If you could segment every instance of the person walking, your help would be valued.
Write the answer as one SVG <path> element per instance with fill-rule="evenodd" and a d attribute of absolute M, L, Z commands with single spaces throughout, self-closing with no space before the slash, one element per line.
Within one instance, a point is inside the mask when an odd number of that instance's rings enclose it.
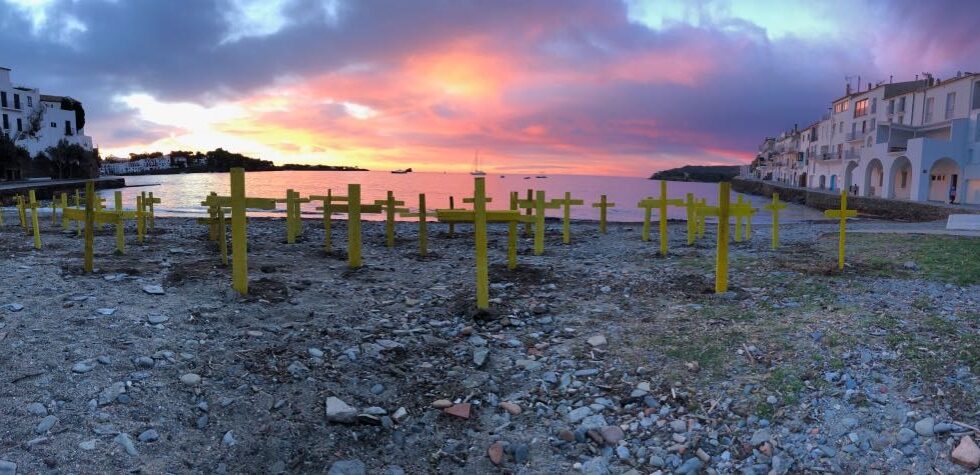
<path fill-rule="evenodd" d="M 956 197 L 956 186 L 955 184 L 951 184 L 949 190 L 949 203 L 953 205 Z"/>

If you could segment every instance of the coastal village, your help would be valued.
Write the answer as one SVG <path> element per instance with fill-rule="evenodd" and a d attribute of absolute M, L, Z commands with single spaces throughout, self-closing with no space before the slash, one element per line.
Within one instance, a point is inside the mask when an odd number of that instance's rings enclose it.
<path fill-rule="evenodd" d="M 13 83 L 10 69 L 0 67 L 0 356 L 0 475 L 97 473 L 292 474 L 575 474 L 592 475 L 890 473 L 970 474 L 980 471 L 980 123 L 980 72 L 847 87 L 820 120 L 764 140 L 753 163 L 660 170 L 660 176 L 713 182 L 682 193 L 668 179 L 646 180 L 637 200 L 613 202 L 599 186 L 546 192 L 558 173 L 508 181 L 503 169 L 479 164 L 461 178 L 446 174 L 425 190 L 410 167 L 373 174 L 356 166 L 283 165 L 225 150 L 155 152 L 103 157 L 84 127 L 90 121 L 80 100 Z M 194 218 L 169 214 L 162 183 L 141 182 L 135 193 L 121 175 L 161 175 L 210 173 L 179 192 L 193 196 Z M 344 185 L 313 193 L 297 191 L 308 172 L 354 172 Z M 327 102 L 327 116 L 352 109 L 351 123 L 371 117 L 365 106 Z M 289 184 L 268 194 L 256 193 L 273 170 L 285 173 Z M 447 202 L 425 201 L 456 178 L 467 185 Z M 509 200 L 489 197 L 487 183 L 507 188 Z M 385 199 L 366 198 L 369 186 L 383 186 Z M 615 211 L 634 210 L 642 220 L 616 219 Z M 572 210 L 587 212 L 588 219 L 572 219 Z"/>

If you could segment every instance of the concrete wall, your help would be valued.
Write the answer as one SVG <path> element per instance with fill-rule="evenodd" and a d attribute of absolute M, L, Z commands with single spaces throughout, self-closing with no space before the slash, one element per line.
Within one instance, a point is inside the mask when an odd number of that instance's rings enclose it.
<path fill-rule="evenodd" d="M 879 218 L 906 221 L 930 221 L 944 219 L 951 214 L 980 213 L 978 210 L 949 207 L 937 204 L 886 199 L 874 197 L 848 196 L 848 209 L 855 209 L 862 215 Z M 736 178 L 732 180 L 732 189 L 737 192 L 768 196 L 778 192 L 781 200 L 802 204 L 822 210 L 840 208 L 840 193 L 830 193 L 823 191 L 783 186 L 768 182 Z"/>

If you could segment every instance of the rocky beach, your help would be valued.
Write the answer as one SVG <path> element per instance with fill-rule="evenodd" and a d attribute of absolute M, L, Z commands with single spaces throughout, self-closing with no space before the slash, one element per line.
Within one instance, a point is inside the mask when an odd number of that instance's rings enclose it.
<path fill-rule="evenodd" d="M 770 250 L 769 229 L 757 225 L 751 241 L 732 244 L 729 293 L 713 294 L 714 228 L 693 246 L 686 246 L 684 223 L 670 223 L 670 255 L 659 257 L 657 239 L 642 243 L 639 224 L 616 223 L 602 236 L 593 222 L 574 222 L 571 245 L 561 244 L 560 223 L 550 221 L 545 255 L 533 256 L 531 238 L 521 238 L 518 269 L 506 269 L 506 226 L 490 226 L 491 312 L 474 313 L 472 229 L 461 224 L 452 238 L 441 224 L 430 225 L 429 256 L 418 256 L 415 223 L 399 223 L 396 248 L 385 248 L 382 222 L 364 223 L 364 268 L 346 269 L 344 221 L 334 222 L 334 253 L 323 252 L 323 228 L 309 220 L 298 243 L 286 245 L 284 220 L 249 220 L 250 295 L 236 295 L 205 227 L 183 218 L 159 218 L 144 245 L 127 229 L 127 255 L 116 255 L 110 228 L 96 234 L 95 274 L 82 273 L 82 240 L 42 219 L 43 248 L 37 251 L 9 214 L 0 243 L 0 473 L 328 473 L 332 474 L 517 473 L 651 474 L 656 473 L 969 473 L 980 463 L 980 311 L 980 238 L 935 235 L 849 233 L 847 268 L 836 270 L 837 226 L 829 221 L 783 225 L 780 250 Z M 888 228 L 888 222 L 859 220 L 848 225 L 854 232 Z"/>

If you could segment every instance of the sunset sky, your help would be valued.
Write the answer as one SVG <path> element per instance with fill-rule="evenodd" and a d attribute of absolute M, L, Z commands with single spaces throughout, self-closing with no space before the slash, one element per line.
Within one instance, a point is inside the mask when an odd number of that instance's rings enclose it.
<path fill-rule="evenodd" d="M 477 149 L 488 172 L 509 172 L 641 175 L 680 164 L 747 164 L 764 136 L 816 119 L 844 89 L 846 76 L 861 76 L 863 83 L 907 79 L 926 70 L 944 79 L 961 70 L 980 70 L 980 40 L 972 1 L 798 1 L 486 0 L 203 0 L 145 1 L 105 0 L 0 0 L 0 66 L 11 67 L 14 83 L 41 88 L 43 93 L 74 96 L 85 104 L 88 116 L 86 131 L 106 156 L 151 151 L 225 149 L 279 162 L 354 165 L 383 170 L 406 167 L 434 171 L 469 171 Z"/>

